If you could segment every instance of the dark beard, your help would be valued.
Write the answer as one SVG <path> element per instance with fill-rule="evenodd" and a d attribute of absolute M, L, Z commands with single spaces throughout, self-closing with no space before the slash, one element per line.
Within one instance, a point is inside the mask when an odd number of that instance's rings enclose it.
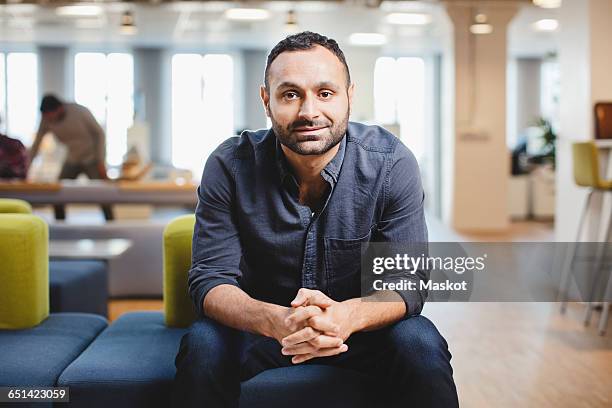
<path fill-rule="evenodd" d="M 286 128 L 278 124 L 270 112 L 270 117 L 272 124 L 272 128 L 279 142 L 294 152 L 301 155 L 320 155 L 325 153 L 334 147 L 341 141 L 345 134 L 347 129 L 350 112 L 349 108 L 343 120 L 333 125 L 328 121 L 322 122 L 299 120 L 292 123 Z M 305 126 L 312 127 L 328 126 L 327 131 L 323 136 L 324 144 L 317 148 L 305 148 L 297 138 L 293 132 L 294 129 Z"/>

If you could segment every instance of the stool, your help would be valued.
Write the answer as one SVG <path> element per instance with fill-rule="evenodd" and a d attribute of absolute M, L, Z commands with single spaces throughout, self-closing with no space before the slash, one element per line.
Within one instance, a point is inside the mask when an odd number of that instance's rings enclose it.
<path fill-rule="evenodd" d="M 576 242 L 580 242 L 588 209 L 594 192 L 612 192 L 612 181 L 602 179 L 599 170 L 599 159 L 597 147 L 592 141 L 587 142 L 575 143 L 572 146 L 573 164 L 573 170 L 575 182 L 578 186 L 586 187 L 590 188 L 587 198 L 580 217 L 579 226 L 577 234 Z M 568 252 L 569 256 L 569 262 L 566 258 L 566 264 L 561 285 L 561 312 L 564 313 L 566 309 L 567 298 L 567 294 L 570 284 L 570 277 L 572 266 L 576 253 L 576 244 L 574 244 L 572 249 Z M 603 272 L 603 267 L 601 261 L 605 255 L 605 244 L 603 244 L 604 249 L 603 253 L 598 251 L 595 264 L 597 273 L 588 297 L 587 309 L 584 320 L 585 326 L 590 323 L 592 307 L 591 300 L 595 293 L 597 284 Z M 609 302 L 604 302 L 602 315 L 599 324 L 599 334 L 604 335 L 607 324 L 609 309 Z M 612 224 L 612 216 L 605 230 L 604 241 L 607 242 L 610 232 Z M 602 208 L 601 216 L 605 215 Z M 606 288 L 606 296 L 609 289 L 611 288 Z"/>
<path fill-rule="evenodd" d="M 50 309 L 51 313 L 67 312 L 74 312 L 98 314 L 107 317 L 108 288 L 107 267 L 103 261 L 50 261 L 49 266 Z"/>

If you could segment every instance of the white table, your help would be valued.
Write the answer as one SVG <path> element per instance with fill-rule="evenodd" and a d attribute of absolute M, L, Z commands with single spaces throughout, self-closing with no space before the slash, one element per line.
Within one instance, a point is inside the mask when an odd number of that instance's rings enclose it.
<path fill-rule="evenodd" d="M 124 254 L 132 245 L 132 241 L 125 239 L 81 239 L 77 240 L 51 240 L 49 243 L 49 258 L 55 260 L 101 260 L 107 262 L 117 258 Z"/>

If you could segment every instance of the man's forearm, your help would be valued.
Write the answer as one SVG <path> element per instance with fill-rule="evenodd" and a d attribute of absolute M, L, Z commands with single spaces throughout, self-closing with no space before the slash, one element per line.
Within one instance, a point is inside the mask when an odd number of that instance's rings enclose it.
<path fill-rule="evenodd" d="M 270 337 L 273 337 L 273 331 L 276 323 L 275 320 L 280 314 L 279 312 L 282 306 L 260 301 L 252 298 L 241 289 L 235 286 L 227 284 L 222 284 L 211 289 L 207 294 L 203 302 L 203 309 L 205 315 L 225 325 L 239 330 L 251 332 Z"/>
<path fill-rule="evenodd" d="M 353 332 L 376 330 L 385 327 L 398 321 L 404 317 L 406 313 L 406 306 L 401 296 L 395 292 L 389 291 L 385 291 L 370 296 L 366 298 L 356 298 L 345 301 L 352 308 L 351 319 L 353 322 Z"/>

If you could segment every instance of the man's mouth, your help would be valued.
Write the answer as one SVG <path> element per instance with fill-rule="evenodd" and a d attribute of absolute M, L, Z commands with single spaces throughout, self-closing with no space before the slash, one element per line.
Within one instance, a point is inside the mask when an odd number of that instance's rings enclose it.
<path fill-rule="evenodd" d="M 327 128 L 327 126 L 320 126 L 316 127 L 299 127 L 294 129 L 294 132 L 305 135 L 312 135 L 316 134 L 321 130 Z"/>

